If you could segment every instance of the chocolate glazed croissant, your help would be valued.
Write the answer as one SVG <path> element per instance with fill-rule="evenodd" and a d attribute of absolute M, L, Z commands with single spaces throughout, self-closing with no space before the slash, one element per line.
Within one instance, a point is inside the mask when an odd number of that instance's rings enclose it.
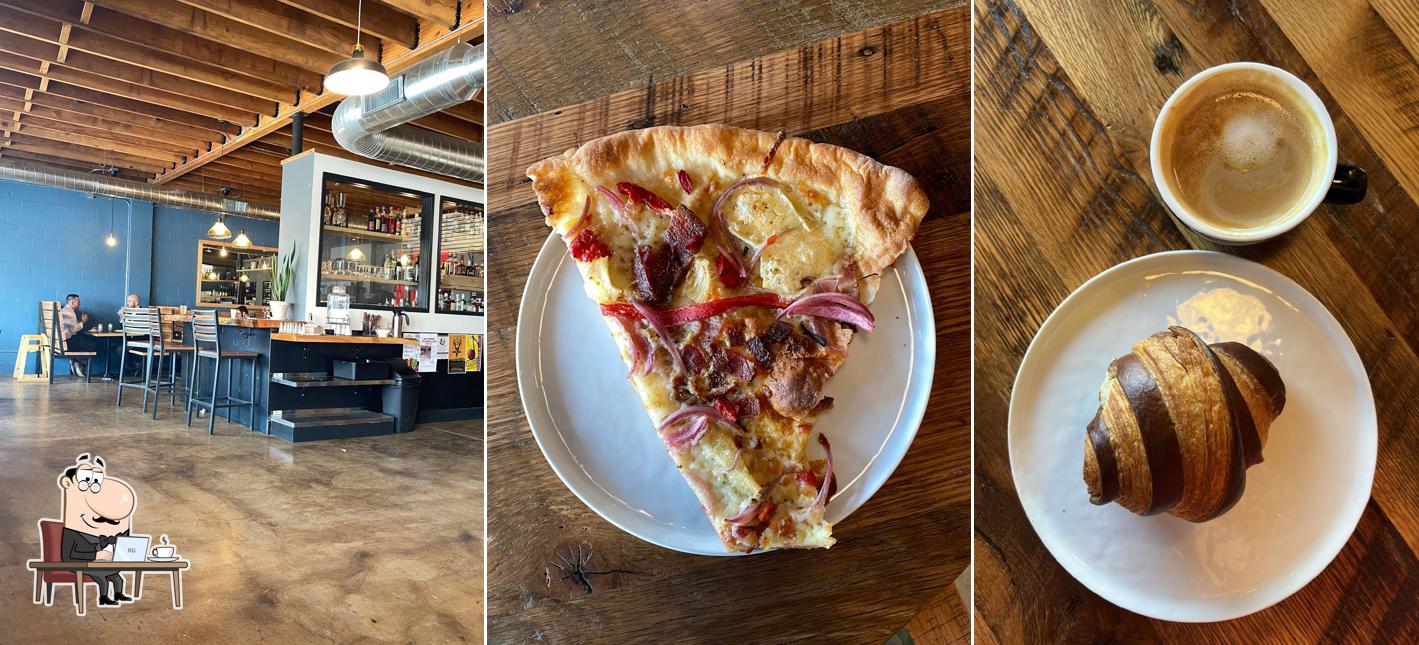
<path fill-rule="evenodd" d="M 1231 342 L 1208 345 L 1189 329 L 1173 326 L 1136 344 L 1130 353 L 1113 361 L 1100 393 L 1100 408 L 1086 430 L 1084 476 L 1092 504 L 1102 505 L 1114 501 L 1138 514 L 1151 515 L 1166 512 L 1196 523 L 1210 520 L 1229 510 L 1243 494 L 1246 468 L 1260 462 L 1269 427 L 1285 406 L 1285 387 L 1274 365 L 1244 344 Z"/>

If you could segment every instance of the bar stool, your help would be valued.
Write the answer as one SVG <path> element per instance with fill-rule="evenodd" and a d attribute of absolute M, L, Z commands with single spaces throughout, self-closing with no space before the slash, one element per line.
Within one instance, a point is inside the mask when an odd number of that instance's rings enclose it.
<path fill-rule="evenodd" d="M 194 348 L 193 381 L 189 389 L 187 426 L 192 426 L 192 407 L 202 407 L 207 409 L 209 414 L 209 435 L 214 434 L 216 409 L 248 406 L 251 430 L 255 429 L 258 353 L 249 351 L 224 350 L 221 346 L 216 310 L 194 310 L 192 320 Z M 244 400 L 232 397 L 232 382 L 235 376 L 236 363 L 250 361 L 250 400 Z M 213 359 L 213 365 L 210 392 L 206 401 L 200 397 L 198 381 L 203 378 L 202 372 L 203 359 Z M 224 396 L 219 399 L 217 392 L 220 384 L 223 361 L 227 361 L 227 376 Z M 231 422 L 230 413 L 227 421 Z"/>
<path fill-rule="evenodd" d="M 177 361 L 183 355 L 194 351 L 194 347 L 174 340 L 169 326 L 165 325 L 161 311 L 155 307 L 142 308 L 125 308 L 122 313 L 123 325 L 123 352 L 120 362 L 117 403 L 120 407 L 124 387 L 136 387 L 144 390 L 143 411 L 146 412 L 149 394 L 154 395 L 153 419 L 157 418 L 158 403 L 165 389 L 171 394 L 170 406 L 175 408 L 178 390 L 182 388 L 182 383 L 177 376 Z M 127 358 L 130 354 L 144 357 L 144 372 L 142 384 L 126 382 L 124 378 Z M 163 379 L 163 366 L 165 362 L 168 366 L 167 380 Z M 157 361 L 155 373 L 154 364 L 155 357 Z"/>

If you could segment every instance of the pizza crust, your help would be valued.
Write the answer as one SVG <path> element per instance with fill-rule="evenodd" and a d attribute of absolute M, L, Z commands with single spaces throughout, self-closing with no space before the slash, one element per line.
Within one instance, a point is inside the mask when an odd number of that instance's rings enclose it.
<path fill-rule="evenodd" d="M 789 136 L 782 141 L 764 175 L 793 184 L 807 184 L 822 193 L 834 196 L 854 225 L 853 250 L 862 276 L 878 274 L 906 250 L 928 208 L 928 199 L 913 177 L 903 170 L 880 163 L 863 154 L 837 146 Z M 759 175 L 763 161 L 773 147 L 777 136 L 771 133 L 713 124 L 688 127 L 664 126 L 623 132 L 600 138 L 533 165 L 527 171 L 550 226 L 562 233 L 570 229 L 581 215 L 578 209 L 551 210 L 558 204 L 582 205 L 590 189 L 578 178 L 619 176 L 630 170 L 643 173 L 659 156 L 716 163 L 725 174 L 747 177 Z"/>

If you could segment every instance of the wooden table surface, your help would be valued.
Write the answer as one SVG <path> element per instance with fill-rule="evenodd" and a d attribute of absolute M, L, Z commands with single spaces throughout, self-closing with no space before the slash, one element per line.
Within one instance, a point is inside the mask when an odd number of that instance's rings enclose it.
<path fill-rule="evenodd" d="M 1419 539 L 1419 356 L 1419 41 L 1419 6 L 1409 0 L 1245 0 L 1217 1 L 1137 0 L 1075 4 L 1065 13 L 1052 0 L 976 0 L 975 15 L 976 102 L 975 551 L 977 642 L 1109 641 L 1202 642 L 1223 638 L 1236 642 L 1414 642 L 1419 639 L 1419 572 L 1414 551 Z M 1083 587 L 1055 562 L 1032 529 L 1014 492 L 1007 449 L 1007 413 L 1012 382 L 1027 346 L 1052 309 L 1085 280 L 1119 262 L 1154 252 L 1187 248 L 1218 249 L 1265 264 L 1296 280 L 1330 309 L 1353 340 L 1369 372 L 1380 419 L 1378 463 L 1370 502 L 1351 540 L 1328 569 L 1294 596 L 1267 610 L 1227 623 L 1196 625 L 1156 621 L 1119 609 Z M 1251 247 L 1223 248 L 1202 241 L 1173 219 L 1154 194 L 1147 152 L 1154 116 L 1180 82 L 1208 66 L 1250 59 L 1289 69 L 1315 88 L 1336 123 L 1340 161 L 1368 169 L 1369 197 L 1358 207 L 1325 207 L 1283 238 Z"/>
<path fill-rule="evenodd" d="M 850 6 L 847 2 L 761 3 L 780 6 L 770 17 L 753 3 L 664 2 L 550 2 L 511 15 L 494 13 L 489 34 L 500 61 L 529 57 L 546 62 L 544 51 L 575 40 L 589 53 L 622 37 L 645 64 L 690 72 L 688 76 L 643 84 L 590 100 L 541 76 L 504 76 L 490 96 L 490 115 L 518 114 L 524 97 L 539 96 L 534 105 L 559 109 L 493 125 L 488 132 L 491 248 L 489 343 L 488 489 L 489 641 L 544 640 L 550 642 L 776 642 L 811 638 L 836 642 L 882 643 L 952 584 L 969 559 L 969 10 L 964 2 L 949 3 L 945 11 L 854 32 L 849 21 L 829 40 L 747 58 L 765 43 L 728 37 L 692 42 L 657 35 L 678 26 L 758 24 L 743 34 L 796 30 L 803 18 Z M 516 316 L 528 270 L 549 233 L 523 172 L 529 164 L 593 138 L 636 126 L 711 122 L 776 130 L 851 147 L 914 173 L 928 193 L 933 205 L 913 244 L 931 285 L 938 335 L 938 358 L 927 417 L 898 471 L 870 501 L 835 528 L 838 544 L 828 551 L 779 552 L 739 558 L 691 556 L 656 547 L 620 531 L 587 508 L 558 479 L 534 443 L 519 401 L 513 357 Z M 579 555 L 587 560 L 583 576 L 568 576 L 556 563 Z M 905 14 L 922 3 L 900 0 L 873 8 Z M 545 20 L 573 9 L 597 22 Z M 562 65 L 593 59 L 581 54 L 558 59 Z M 526 24 L 541 22 L 549 31 L 527 30 Z M 662 13 L 681 17 L 674 22 L 653 19 Z M 619 60 L 601 66 L 641 68 Z M 661 48 L 642 55 L 647 42 Z"/>

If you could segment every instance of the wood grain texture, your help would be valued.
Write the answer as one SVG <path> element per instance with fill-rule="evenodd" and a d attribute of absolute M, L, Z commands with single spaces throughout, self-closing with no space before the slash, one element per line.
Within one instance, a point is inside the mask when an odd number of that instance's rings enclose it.
<path fill-rule="evenodd" d="M 813 98 L 811 111 L 788 103 L 826 95 L 805 93 L 801 83 L 741 83 L 711 92 L 685 90 L 711 78 L 698 73 L 489 128 L 491 192 L 490 235 L 489 318 L 489 641 L 545 640 L 551 642 L 778 642 L 811 638 L 847 642 L 883 642 L 950 587 L 969 559 L 969 183 L 968 8 L 960 7 L 739 63 L 729 62 L 727 69 L 776 69 L 780 74 L 817 73 L 816 61 L 844 49 L 843 67 L 864 66 L 864 72 L 843 70 L 845 85 L 832 100 Z M 938 335 L 938 358 L 927 417 L 901 466 L 874 498 L 834 529 L 839 542 L 831 550 L 775 553 L 729 559 L 683 555 L 642 542 L 599 518 L 562 485 L 535 445 L 519 401 L 513 353 L 517 309 L 531 263 L 549 232 L 522 173 L 531 163 L 584 141 L 645 123 L 688 124 L 719 117 L 845 146 L 908 170 L 921 181 L 933 204 L 913 244 L 930 282 Z M 911 88 L 908 100 L 883 94 L 881 82 L 929 68 L 923 77 L 945 87 Z M 587 561 L 585 577 L 568 576 L 554 564 L 560 558 Z M 674 61 L 688 67 L 733 54 L 706 50 L 702 58 Z M 894 43 L 857 61 L 855 52 L 870 43 Z M 494 19 L 489 42 L 511 43 Z M 493 114 L 505 110 L 496 103 L 516 93 L 489 93 Z M 609 119 L 622 102 L 635 108 Z M 705 73 L 725 79 L 724 69 Z"/>
<path fill-rule="evenodd" d="M 1411 95 L 1419 85 L 1413 43 L 1413 3 L 1343 1 L 1317 4 L 1295 0 L 1233 0 L 1229 2 L 1148 0 L 1090 3 L 1065 13 L 1044 0 L 978 0 L 974 8 L 976 76 L 975 295 L 975 629 L 979 642 L 1064 641 L 1414 642 L 1419 636 L 1414 610 L 1419 600 L 1415 547 L 1419 540 L 1419 486 L 1412 475 L 1419 463 L 1419 415 L 1411 404 L 1419 390 L 1419 215 L 1413 135 L 1419 124 Z M 1379 454 L 1372 499 L 1353 537 L 1329 568 L 1297 594 L 1269 609 L 1225 624 L 1195 625 L 1155 621 L 1117 608 L 1080 585 L 1051 558 L 1026 519 L 1014 489 L 1008 457 L 1006 424 L 1011 386 L 1024 352 L 1045 318 L 1075 287 L 1114 264 L 1152 252 L 1187 248 L 1220 250 L 1263 263 L 1289 276 L 1318 297 L 1336 316 L 1355 344 L 1370 374 L 1380 419 Z M 1353 208 L 1325 206 L 1304 224 L 1276 241 L 1243 248 L 1217 247 L 1188 232 L 1155 197 L 1146 151 L 1156 110 L 1185 78 L 1211 65 L 1250 59 L 1289 69 L 1315 88 L 1335 120 L 1341 161 L 1369 171 L 1370 196 Z"/>
<path fill-rule="evenodd" d="M 726 65 L 835 38 L 840 35 L 907 20 L 912 17 L 966 4 L 965 0 L 759 0 L 750 2 L 675 0 L 668 2 L 652 0 L 580 2 L 568 0 L 489 0 L 490 26 L 501 43 L 489 49 L 489 88 L 498 87 L 488 113 L 493 124 L 599 98 L 659 79 L 679 78 L 701 70 Z"/>

